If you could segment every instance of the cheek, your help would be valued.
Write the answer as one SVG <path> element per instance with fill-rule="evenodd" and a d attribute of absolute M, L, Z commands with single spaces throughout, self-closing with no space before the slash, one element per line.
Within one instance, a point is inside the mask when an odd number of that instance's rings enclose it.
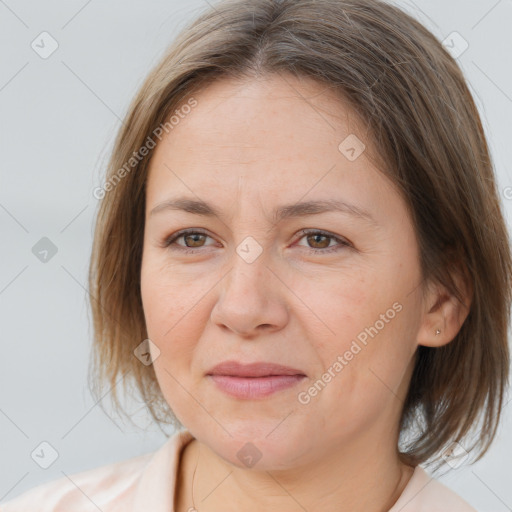
<path fill-rule="evenodd" d="M 155 370 L 162 390 L 176 387 L 172 375 L 181 382 L 188 378 L 190 364 L 196 343 L 200 336 L 201 323 L 197 320 L 201 310 L 199 304 L 200 294 L 184 288 L 177 283 L 171 272 L 162 270 L 158 265 L 151 265 L 148 258 L 143 264 L 141 271 L 141 295 L 148 336 L 151 341 L 158 347 L 159 353 L 158 358 L 154 362 Z"/>
<path fill-rule="evenodd" d="M 197 384 L 192 381 L 194 375 L 191 369 L 198 341 L 201 335 L 202 325 L 198 317 L 201 313 L 201 309 L 195 294 L 188 290 L 184 291 L 176 284 L 176 280 L 168 277 L 170 273 L 157 270 L 153 267 L 151 271 L 141 271 L 141 292 L 148 335 L 149 339 L 158 347 L 159 353 L 157 358 L 152 361 L 157 381 L 165 400 L 174 414 L 182 424 L 189 424 L 195 422 L 197 417 L 201 417 L 202 410 L 193 407 L 191 397 L 188 390 L 192 391 Z"/>
<path fill-rule="evenodd" d="M 311 329 L 313 323 L 309 324 L 309 339 L 315 343 L 315 350 L 322 364 L 312 381 L 319 379 L 327 383 L 319 395 L 323 395 L 320 401 L 335 403 L 341 406 L 331 409 L 330 415 L 337 416 L 344 411 L 360 411 L 362 415 L 368 414 L 361 409 L 361 403 L 370 409 L 379 410 L 383 404 L 393 399 L 393 392 L 399 387 L 414 351 L 414 327 L 417 315 L 413 295 L 406 296 L 409 291 L 398 263 L 395 268 L 372 272 L 361 272 L 359 277 L 353 275 L 330 280 L 329 286 L 321 285 L 301 292 L 308 298 L 308 304 L 314 305 L 315 316 L 322 319 L 322 332 Z M 318 332 L 329 333 L 323 336 Z"/>
<path fill-rule="evenodd" d="M 358 335 L 364 336 L 366 327 L 374 323 L 383 308 L 382 303 L 387 304 L 388 299 L 375 292 L 375 286 L 378 286 L 378 273 L 370 269 L 358 268 L 336 270 L 319 278 L 311 279 L 295 280 L 294 293 L 298 298 L 304 298 L 304 302 L 308 309 L 301 314 L 297 313 L 295 317 L 302 325 L 302 329 L 308 333 L 308 337 L 314 345 L 324 365 L 331 364 L 337 356 L 350 349 L 351 341 L 356 339 Z M 304 305 L 297 303 L 302 310 Z"/>
<path fill-rule="evenodd" d="M 166 340 L 176 335 L 177 331 L 182 332 L 194 324 L 194 318 L 198 310 L 197 306 L 200 302 L 205 290 L 205 285 L 200 276 L 192 277 L 181 272 L 176 268 L 170 268 L 161 262 L 161 258 L 150 253 L 144 256 L 141 269 L 141 295 L 144 313 L 149 334 L 160 340 Z"/>

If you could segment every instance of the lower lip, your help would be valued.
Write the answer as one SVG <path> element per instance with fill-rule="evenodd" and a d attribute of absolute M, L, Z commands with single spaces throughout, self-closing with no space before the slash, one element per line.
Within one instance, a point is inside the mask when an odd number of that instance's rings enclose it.
<path fill-rule="evenodd" d="M 210 375 L 211 378 L 219 388 L 227 394 L 234 397 L 242 399 L 254 399 L 266 397 L 274 393 L 294 386 L 306 377 L 303 375 L 280 375 L 261 377 L 242 377 L 219 375 Z"/>

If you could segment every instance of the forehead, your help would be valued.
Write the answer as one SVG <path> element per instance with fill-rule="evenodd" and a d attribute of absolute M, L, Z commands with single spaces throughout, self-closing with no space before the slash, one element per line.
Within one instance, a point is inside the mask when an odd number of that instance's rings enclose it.
<path fill-rule="evenodd" d="M 311 193 L 324 194 L 334 189 L 343 190 L 346 196 L 356 197 L 356 189 L 366 188 L 377 200 L 382 189 L 391 186 L 371 161 L 372 143 L 358 118 L 338 94 L 326 86 L 311 79 L 297 78 L 290 75 L 274 75 L 264 78 L 240 80 L 228 79 L 217 80 L 195 95 L 197 105 L 179 120 L 157 145 L 151 160 L 147 188 L 147 203 L 149 208 L 159 201 L 167 199 L 170 194 L 208 196 L 215 194 L 221 203 L 242 194 L 245 200 L 269 201 L 285 199 L 293 202 Z M 355 148 L 356 158 L 349 154 L 343 151 Z"/>
<path fill-rule="evenodd" d="M 195 95 L 197 105 L 187 114 L 174 119 L 178 121 L 160 144 L 176 151 L 178 145 L 183 148 L 212 154 L 239 155 L 243 149 L 248 154 L 252 148 L 255 153 L 273 155 L 280 157 L 286 154 L 290 157 L 306 153 L 309 155 L 323 145 L 336 152 L 338 143 L 350 135 L 356 135 L 365 142 L 368 150 L 372 145 L 358 118 L 340 95 L 327 86 L 308 78 L 298 78 L 288 74 L 274 75 L 248 79 L 223 78 L 215 81 Z M 299 144 L 305 140 L 310 142 L 305 148 Z"/>

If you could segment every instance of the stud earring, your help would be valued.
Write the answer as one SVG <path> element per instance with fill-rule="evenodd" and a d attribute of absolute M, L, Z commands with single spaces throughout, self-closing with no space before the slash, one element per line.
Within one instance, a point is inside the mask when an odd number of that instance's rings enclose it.
<path fill-rule="evenodd" d="M 437 328 L 435 334 L 436 336 L 440 334 L 441 331 L 438 329 Z"/>

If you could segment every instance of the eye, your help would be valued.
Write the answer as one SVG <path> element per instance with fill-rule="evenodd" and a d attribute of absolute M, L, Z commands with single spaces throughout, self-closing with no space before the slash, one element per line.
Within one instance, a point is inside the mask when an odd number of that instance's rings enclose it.
<path fill-rule="evenodd" d="M 163 241 L 162 247 L 179 250 L 188 253 L 196 252 L 194 249 L 203 247 L 202 243 L 204 242 L 205 238 L 211 238 L 206 233 L 201 230 L 196 229 L 194 230 L 181 230 L 167 238 Z M 177 244 L 176 241 L 182 237 L 186 245 Z"/>
<path fill-rule="evenodd" d="M 306 248 L 316 253 L 328 253 L 336 251 L 346 247 L 352 247 L 352 245 L 346 240 L 324 231 L 310 229 L 312 230 L 303 230 L 299 233 L 303 235 L 300 239 L 305 238 L 308 244 L 314 245 Z M 330 247 L 331 241 L 337 242 L 338 244 Z"/>
<path fill-rule="evenodd" d="M 176 232 L 164 240 L 161 247 L 181 251 L 187 253 L 194 253 L 202 247 L 208 247 L 204 245 L 206 238 L 212 238 L 205 232 L 198 229 L 187 229 Z M 306 239 L 308 244 L 312 244 L 313 247 L 305 247 L 314 253 L 328 253 L 336 251 L 346 247 L 353 247 L 348 241 L 325 231 L 311 229 L 307 230 L 305 229 L 298 232 L 303 236 L 298 240 Z M 180 239 L 184 239 L 185 245 L 176 242 Z M 337 245 L 331 246 L 332 241 L 337 242 Z"/>

